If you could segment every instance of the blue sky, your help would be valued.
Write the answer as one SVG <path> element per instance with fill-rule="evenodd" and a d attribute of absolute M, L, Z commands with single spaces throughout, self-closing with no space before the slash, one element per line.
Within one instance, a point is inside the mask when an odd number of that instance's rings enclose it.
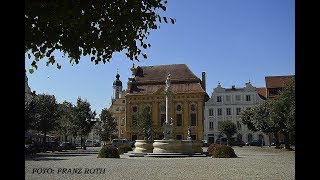
<path fill-rule="evenodd" d="M 147 50 L 148 60 L 134 61 L 136 66 L 171 64 L 186 64 L 200 79 L 202 70 L 206 72 L 207 92 L 210 96 L 219 81 L 223 87 L 229 88 L 233 85 L 241 88 L 249 79 L 254 87 L 265 87 L 264 77 L 267 76 L 295 74 L 295 13 L 294 0 L 186 0 L 180 1 L 168 0 L 167 11 L 161 14 L 166 16 L 176 18 L 176 24 L 161 24 L 160 30 L 152 31 L 148 39 L 151 44 L 151 48 Z M 33 74 L 27 73 L 30 88 L 38 94 L 43 93 L 54 94 L 59 103 L 66 100 L 75 104 L 78 97 L 89 100 L 93 110 L 99 114 L 102 108 L 110 107 L 112 92 L 112 84 L 118 69 L 125 90 L 127 86 L 127 81 L 131 74 L 130 68 L 133 62 L 120 53 L 114 55 L 110 63 L 96 65 L 87 57 L 81 57 L 80 63 L 72 66 L 67 58 L 62 58 L 60 53 L 56 52 L 58 61 L 63 65 L 60 70 L 53 66 L 46 67 L 44 62 L 39 64 L 39 68 Z M 30 68 L 31 60 L 26 58 L 26 70 Z"/>

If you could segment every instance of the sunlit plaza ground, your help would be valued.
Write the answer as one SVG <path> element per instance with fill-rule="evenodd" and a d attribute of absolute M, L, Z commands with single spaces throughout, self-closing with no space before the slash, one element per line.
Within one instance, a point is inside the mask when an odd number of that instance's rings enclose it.
<path fill-rule="evenodd" d="M 272 147 L 234 147 L 235 152 L 239 158 L 222 158 L 200 157 L 168 158 L 138 157 L 129 157 L 123 154 L 119 159 L 101 158 L 97 158 L 98 148 L 87 147 L 87 151 L 79 150 L 64 152 L 46 153 L 42 153 L 32 156 L 26 156 L 25 161 L 25 178 L 29 180 L 44 179 L 100 179 L 164 179 L 172 180 L 181 179 L 295 179 L 295 151 L 287 151 L 280 149 L 275 149 Z"/>

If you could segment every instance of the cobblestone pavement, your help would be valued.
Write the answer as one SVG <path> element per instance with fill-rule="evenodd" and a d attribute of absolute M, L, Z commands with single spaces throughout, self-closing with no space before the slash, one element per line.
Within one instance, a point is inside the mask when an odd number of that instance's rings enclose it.
<path fill-rule="evenodd" d="M 295 151 L 288 151 L 266 147 L 234 147 L 235 152 L 239 158 L 222 158 L 200 157 L 170 158 L 134 157 L 128 157 L 122 154 L 120 159 L 101 158 L 97 158 L 97 154 L 98 148 L 85 151 L 78 150 L 71 152 L 41 153 L 31 157 L 26 155 L 25 162 L 25 179 L 30 180 L 39 180 L 63 179 L 70 180 L 72 179 L 83 180 L 87 179 L 124 180 L 134 179 L 139 180 L 152 179 L 177 180 L 188 179 L 192 180 L 201 179 L 244 179 L 248 180 L 253 179 L 275 179 L 280 180 L 291 179 L 295 179 Z"/>

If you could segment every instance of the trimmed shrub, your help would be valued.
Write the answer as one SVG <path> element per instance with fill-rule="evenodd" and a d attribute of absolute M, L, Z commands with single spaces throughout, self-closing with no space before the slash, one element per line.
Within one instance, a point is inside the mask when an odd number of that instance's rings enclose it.
<path fill-rule="evenodd" d="M 128 146 L 130 145 L 125 144 L 118 147 L 119 154 L 127 153 L 128 151 L 132 151 L 133 150 L 132 147 Z"/>
<path fill-rule="evenodd" d="M 235 153 L 233 148 L 227 145 L 222 145 L 216 144 L 214 148 L 212 157 L 217 158 L 235 158 L 238 156 Z"/>
<path fill-rule="evenodd" d="M 98 158 L 120 158 L 118 149 L 115 147 L 111 145 L 105 145 L 103 146 L 102 147 L 100 151 L 99 150 Z"/>
<path fill-rule="evenodd" d="M 211 144 L 210 145 L 207 150 L 209 156 L 212 156 L 213 155 L 214 147 L 217 145 L 213 143 Z"/>

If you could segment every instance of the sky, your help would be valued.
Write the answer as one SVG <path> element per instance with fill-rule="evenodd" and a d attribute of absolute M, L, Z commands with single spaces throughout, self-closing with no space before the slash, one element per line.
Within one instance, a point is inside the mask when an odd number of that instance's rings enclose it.
<path fill-rule="evenodd" d="M 42 93 L 54 95 L 60 104 L 65 100 L 75 104 L 78 97 L 85 99 L 91 104 L 91 108 L 99 114 L 103 108 L 107 108 L 111 105 L 112 85 L 118 70 L 123 85 L 123 89 L 127 89 L 127 82 L 131 74 L 130 69 L 133 63 L 137 66 L 144 66 L 174 64 L 186 64 L 193 73 L 201 79 L 201 73 L 206 71 L 206 91 L 210 97 L 219 81 L 224 88 L 230 88 L 233 84 L 237 87 L 243 87 L 249 80 L 254 87 L 265 87 L 265 76 L 295 75 L 295 0 L 168 0 L 167 11 L 160 15 L 176 18 L 175 25 L 162 23 L 160 29 L 151 32 L 148 41 L 152 46 L 146 51 L 149 59 L 143 59 L 139 62 L 128 59 L 125 55 L 120 53 L 114 54 L 110 63 L 95 65 L 88 56 L 82 57 L 79 64 L 71 65 L 68 59 L 62 57 L 61 53 L 55 52 L 57 61 L 63 66 L 60 70 L 54 66 L 46 66 L 44 60 L 38 64 L 39 68 L 31 75 L 28 71 L 32 60 L 25 57 L 25 67 L 27 71 L 28 83 L 32 91 L 36 91 L 36 95 Z"/>

